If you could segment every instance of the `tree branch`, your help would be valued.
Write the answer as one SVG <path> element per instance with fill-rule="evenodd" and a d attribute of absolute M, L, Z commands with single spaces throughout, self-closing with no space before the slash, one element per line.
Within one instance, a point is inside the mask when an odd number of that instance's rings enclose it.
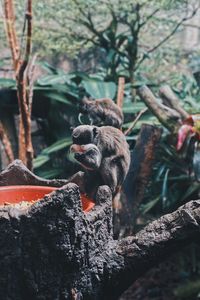
<path fill-rule="evenodd" d="M 26 28 L 26 22 L 27 24 L 26 42 L 24 58 L 22 60 L 21 57 L 22 49 L 19 49 L 17 37 L 15 28 L 15 24 L 14 9 L 13 0 L 4 0 L 5 20 L 6 30 L 8 38 L 8 42 L 11 50 L 13 62 L 17 85 L 17 91 L 19 111 L 20 112 L 19 119 L 19 133 L 18 137 L 19 143 L 19 157 L 31 170 L 32 168 L 33 150 L 31 138 L 31 106 L 32 96 L 31 87 L 28 92 L 27 86 L 28 86 L 26 70 L 28 65 L 31 52 L 32 28 L 32 0 L 27 0 L 27 10 L 25 16 L 25 22 L 23 32 Z"/>
<path fill-rule="evenodd" d="M 4 148 L 9 164 L 10 163 L 14 160 L 14 156 L 11 144 L 9 139 L 7 135 L 4 127 L 1 121 L 0 122 L 0 138 Z"/>
<path fill-rule="evenodd" d="M 119 77 L 118 83 L 118 87 L 117 100 L 117 105 L 122 109 L 123 106 L 124 92 L 125 78 L 123 77 Z"/>
<path fill-rule="evenodd" d="M 183 120 L 189 117 L 189 115 L 182 107 L 178 98 L 174 93 L 170 87 L 171 86 L 165 85 L 163 85 L 159 90 L 159 95 L 163 100 L 165 105 L 169 106 L 170 108 L 174 109 L 179 112 Z"/>
<path fill-rule="evenodd" d="M 15 71 L 18 69 L 19 59 L 19 47 L 16 33 L 15 24 L 14 26 L 15 16 L 14 12 L 13 1 L 11 0 L 5 0 L 4 3 L 5 24 L 8 42 L 10 47 L 12 56 L 14 69 Z"/>
<path fill-rule="evenodd" d="M 20 66 L 19 71 L 16 75 L 18 88 L 18 102 L 20 110 L 23 127 L 23 129 L 21 126 L 22 133 L 24 129 L 25 149 L 26 153 L 25 157 L 26 163 L 29 169 L 32 169 L 33 150 L 31 138 L 31 113 L 29 110 L 29 106 L 28 100 L 31 100 L 30 99 L 27 95 L 27 78 L 25 72 L 27 68 L 31 51 L 32 28 L 32 0 L 28 0 L 27 5 L 26 19 L 27 21 L 27 32 L 25 52 L 24 58 Z"/>
<path fill-rule="evenodd" d="M 148 225 L 134 236 L 126 238 L 111 244 L 111 247 L 107 250 L 106 267 L 106 274 L 105 283 L 107 291 L 108 299 L 115 299 L 125 290 L 138 278 L 147 271 L 147 270 L 161 262 L 172 254 L 196 239 L 199 240 L 200 230 L 200 200 L 192 201 L 179 208 L 178 210 L 170 214 L 165 215 Z"/>
<path fill-rule="evenodd" d="M 177 132 L 181 124 L 181 117 L 179 113 L 175 110 L 163 105 L 164 104 L 159 103 L 159 102 L 148 87 L 146 86 L 141 86 L 137 91 L 138 94 L 150 110 L 158 119 L 162 124 L 172 132 Z"/>
<path fill-rule="evenodd" d="M 135 70 L 138 69 L 138 68 L 141 64 L 148 56 L 148 55 L 156 50 L 168 40 L 173 36 L 181 25 L 186 21 L 190 19 L 195 15 L 199 8 L 200 7 L 198 7 L 194 9 L 190 16 L 186 17 L 186 16 L 181 19 L 172 30 L 169 34 L 156 45 L 150 49 L 145 53 L 144 54 L 142 58 L 140 59 L 135 67 Z"/>
<path fill-rule="evenodd" d="M 140 28 L 144 26 L 151 18 L 152 20 L 152 17 L 161 9 L 157 8 L 159 9 L 154 10 L 152 13 L 147 16 L 145 20 L 141 23 L 140 24 Z"/>
<path fill-rule="evenodd" d="M 124 133 L 124 135 L 129 135 L 137 123 L 138 121 L 141 117 L 148 109 L 149 108 L 143 108 L 145 109 L 141 110 L 133 121 L 131 125 L 129 127 Z"/>

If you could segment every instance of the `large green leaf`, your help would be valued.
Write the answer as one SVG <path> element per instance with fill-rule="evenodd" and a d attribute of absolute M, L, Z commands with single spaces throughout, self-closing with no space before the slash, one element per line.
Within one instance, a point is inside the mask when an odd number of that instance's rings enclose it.
<path fill-rule="evenodd" d="M 148 213 L 158 202 L 160 199 L 160 195 L 158 196 L 154 199 L 143 205 L 142 205 L 141 209 L 143 213 L 144 214 Z"/>
<path fill-rule="evenodd" d="M 160 125 L 160 124 L 156 117 L 142 117 L 136 124 L 134 127 L 134 129 L 140 129 L 143 124 L 156 125 Z M 132 122 L 127 122 L 129 123 L 125 123 L 121 126 L 123 126 L 123 129 L 125 129 L 129 128 L 132 124 Z"/>
<path fill-rule="evenodd" d="M 68 100 L 67 100 L 65 95 L 61 94 L 54 92 L 56 93 L 50 92 L 49 93 L 47 92 L 43 94 L 52 100 L 55 101 L 56 101 L 72 106 L 73 104 Z"/>
<path fill-rule="evenodd" d="M 59 168 L 52 168 L 54 169 L 43 170 L 39 170 L 37 171 L 37 175 L 43 178 L 50 179 L 57 178 L 63 171 L 63 169 Z"/>
<path fill-rule="evenodd" d="M 47 62 L 45 61 L 39 61 L 38 60 L 37 65 L 39 65 L 49 73 L 52 74 L 63 74 L 65 73 L 62 69 L 58 68 L 56 68 Z"/>
<path fill-rule="evenodd" d="M 37 80 L 37 84 L 41 86 L 52 85 L 60 84 L 64 84 L 70 82 L 70 81 L 73 76 L 72 76 L 68 74 L 58 74 L 60 75 L 54 74 L 56 75 L 47 75 L 42 77 Z"/>
<path fill-rule="evenodd" d="M 83 86 L 89 95 L 95 99 L 105 98 L 109 98 L 114 99 L 114 96 L 115 98 L 117 88 L 115 83 L 113 82 L 106 82 L 95 80 L 83 80 L 82 82 Z"/>
<path fill-rule="evenodd" d="M 147 106 L 142 102 L 138 102 L 134 103 L 130 102 L 131 103 L 125 103 L 123 106 L 123 112 L 127 114 L 135 114 L 139 112 Z"/>
<path fill-rule="evenodd" d="M 184 196 L 181 198 L 181 202 L 184 202 L 186 199 L 191 197 L 193 193 L 197 192 L 198 190 L 199 192 L 200 187 L 200 183 L 196 182 L 193 182 L 193 183 L 189 185 L 185 193 L 184 192 Z"/>
<path fill-rule="evenodd" d="M 0 78 L 0 87 L 6 88 L 11 87 L 15 87 L 16 85 L 16 81 L 12 79 L 6 78 Z"/>
<path fill-rule="evenodd" d="M 72 142 L 71 137 L 69 137 L 61 139 L 50 146 L 46 148 L 42 151 L 42 154 L 50 154 L 59 150 L 66 148 L 71 145 Z"/>
<path fill-rule="evenodd" d="M 41 155 L 43 154 L 39 155 L 33 160 L 33 163 L 34 169 L 38 168 L 44 164 L 51 159 L 50 158 L 48 155 Z"/>

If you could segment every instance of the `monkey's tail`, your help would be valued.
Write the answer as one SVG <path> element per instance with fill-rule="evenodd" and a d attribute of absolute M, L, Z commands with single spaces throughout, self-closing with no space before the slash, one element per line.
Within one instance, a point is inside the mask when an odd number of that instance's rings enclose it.
<path fill-rule="evenodd" d="M 116 214 L 120 214 L 119 213 L 121 210 L 122 209 L 121 196 L 122 187 L 120 186 L 119 185 L 116 189 L 113 199 L 113 209 Z"/>

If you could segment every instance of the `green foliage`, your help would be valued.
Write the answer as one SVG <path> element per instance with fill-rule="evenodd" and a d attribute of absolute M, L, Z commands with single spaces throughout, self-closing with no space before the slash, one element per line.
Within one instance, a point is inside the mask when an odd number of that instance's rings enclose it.
<path fill-rule="evenodd" d="M 70 127 L 79 125 L 78 116 L 80 99 L 84 96 L 90 96 L 94 98 L 101 98 L 108 97 L 115 98 L 117 88 L 115 82 L 105 82 L 102 75 L 90 76 L 84 73 L 76 72 L 67 73 L 60 69 L 56 69 L 47 63 L 39 63 L 46 70 L 48 74 L 38 78 L 34 87 L 34 91 L 39 97 L 40 101 L 47 101 L 49 104 L 49 109 L 46 118 L 45 132 L 48 145 L 48 147 L 44 148 L 38 156 L 34 160 L 34 171 L 39 175 L 50 179 L 55 173 L 57 177 L 63 176 L 67 177 L 71 174 L 72 170 L 66 170 L 71 162 L 71 158 L 68 154 L 71 143 L 71 132 Z M 56 173 L 51 170 L 56 169 Z"/>
<path fill-rule="evenodd" d="M 105 98 L 109 98 L 114 99 L 114 96 L 115 98 L 117 88 L 115 83 L 113 82 L 104 82 L 96 80 L 83 80 L 82 82 L 83 86 L 88 94 L 95 99 Z"/>
<path fill-rule="evenodd" d="M 0 88 L 8 88 L 16 86 L 15 85 L 15 80 L 6 78 L 0 78 Z"/>
<path fill-rule="evenodd" d="M 188 281 L 188 282 L 183 284 L 176 289 L 175 288 L 175 293 L 176 297 L 180 300 L 197 299 L 199 298 L 200 288 L 200 280 L 196 280 L 194 281 Z"/>
<path fill-rule="evenodd" d="M 148 197 L 147 202 L 142 204 L 141 211 L 145 214 L 150 212 L 161 215 L 160 214 L 172 211 L 192 199 L 198 199 L 199 197 L 198 192 L 200 188 L 200 184 L 195 178 L 193 172 L 191 172 L 192 168 L 192 156 L 184 157 L 177 153 L 175 147 L 170 144 L 168 140 L 164 139 L 160 146 L 157 155 L 151 183 L 147 192 Z M 149 194 L 151 196 L 149 199 Z"/>

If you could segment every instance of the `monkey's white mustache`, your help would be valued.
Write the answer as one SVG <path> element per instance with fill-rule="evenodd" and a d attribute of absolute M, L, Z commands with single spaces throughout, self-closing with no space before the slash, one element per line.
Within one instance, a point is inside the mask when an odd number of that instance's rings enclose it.
<path fill-rule="evenodd" d="M 73 144 L 70 149 L 70 151 L 74 154 L 74 158 L 86 169 L 91 170 L 97 170 L 100 166 L 101 164 L 102 156 L 99 150 L 96 145 L 92 144 L 88 144 L 84 145 Z"/>
<path fill-rule="evenodd" d="M 85 146 L 86 145 L 82 145 L 74 144 L 70 147 L 70 152 L 73 153 L 84 153 L 86 151 Z"/>
<path fill-rule="evenodd" d="M 93 152 L 99 153 L 100 156 L 99 150 L 98 149 L 96 145 L 89 143 L 91 144 L 85 144 L 81 145 L 77 144 L 72 144 L 70 148 L 70 152 L 75 153 L 85 153 L 89 151 L 89 150 L 93 150 Z"/>

